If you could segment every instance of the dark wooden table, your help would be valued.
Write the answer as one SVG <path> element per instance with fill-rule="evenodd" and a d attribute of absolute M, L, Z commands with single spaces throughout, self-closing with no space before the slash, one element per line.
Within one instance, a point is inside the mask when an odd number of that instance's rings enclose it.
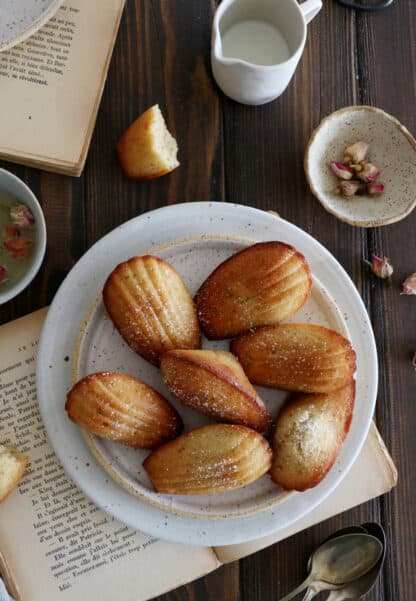
<path fill-rule="evenodd" d="M 214 85 L 209 66 L 210 26 L 215 6 L 214 0 L 128 0 L 112 62 L 85 171 L 80 180 L 8 164 L 3 165 L 24 179 L 41 200 L 48 227 L 48 249 L 44 266 L 32 285 L 16 299 L 1 307 L 0 318 L 2 323 L 50 303 L 65 274 L 95 241 L 119 224 L 150 209 L 179 202 L 198 200 L 232 201 L 274 211 L 312 234 L 334 254 L 356 283 L 371 315 L 379 350 L 380 384 L 376 415 L 377 424 L 399 469 L 399 484 L 395 492 L 339 516 L 162 597 L 163 600 L 277 600 L 304 577 L 306 559 L 312 548 L 331 532 L 340 527 L 375 520 L 384 525 L 389 541 L 384 573 L 368 600 L 403 601 L 412 599 L 416 590 L 416 480 L 412 466 L 416 458 L 416 376 L 410 362 L 416 347 L 416 298 L 399 296 L 401 281 L 416 268 L 416 212 L 400 223 L 377 229 L 352 228 L 326 213 L 308 191 L 303 170 L 303 156 L 307 140 L 320 119 L 337 108 L 352 104 L 369 104 L 384 108 L 416 132 L 415 92 L 416 70 L 416 8 L 414 0 L 395 0 L 392 8 L 380 13 L 356 13 L 337 4 L 334 0 L 324 0 L 325 7 L 311 25 L 304 56 L 288 91 L 274 103 L 258 108 L 246 107 L 227 100 Z M 181 167 L 163 179 L 140 183 L 128 181 L 121 172 L 114 154 L 115 143 L 128 124 L 142 111 L 158 101 L 179 143 Z M 364 261 L 372 251 L 390 257 L 395 268 L 392 288 L 372 276 Z"/>

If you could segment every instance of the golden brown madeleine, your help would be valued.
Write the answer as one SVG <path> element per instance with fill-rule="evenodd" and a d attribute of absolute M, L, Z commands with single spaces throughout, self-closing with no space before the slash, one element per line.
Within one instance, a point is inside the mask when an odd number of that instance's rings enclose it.
<path fill-rule="evenodd" d="M 200 348 L 200 331 L 195 307 L 192 297 L 178 273 L 168 262 L 154 256 L 147 255 L 133 258 L 118 265 L 108 277 L 103 290 L 103 298 L 105 306 L 114 324 L 128 344 L 140 355 L 155 365 L 159 364 L 160 356 L 166 351 L 178 348 Z"/>
<path fill-rule="evenodd" d="M 126 175 L 130 178 L 140 180 L 152 179 L 165 175 L 180 165 L 177 159 L 178 147 L 176 141 L 168 130 L 159 106 L 156 104 L 140 115 L 127 129 L 117 144 L 116 149 L 121 165 Z"/>
<path fill-rule="evenodd" d="M 321 326 L 301 323 L 290 323 L 262 327 L 242 335 L 233 341 L 231 347 L 232 351 L 238 358 L 251 382 L 260 385 L 286 390 L 302 392 L 328 392 L 339 389 L 347 384 L 354 374 L 356 367 L 355 353 L 349 341 L 337 332 Z"/>
<path fill-rule="evenodd" d="M 176 437 L 182 429 L 182 420 L 174 408 L 156 391 L 141 381 L 131 376 L 115 372 L 103 372 L 89 375 L 78 382 L 68 393 L 65 408 L 71 420 L 83 428 L 95 434 L 118 443 L 138 448 L 152 449 Z"/>
<path fill-rule="evenodd" d="M 164 445 L 149 455 L 143 464 L 157 492 L 169 494 L 212 494 L 239 488 L 258 479 L 271 468 L 271 450 L 266 440 L 259 434 L 253 430 L 241 425 L 211 424 L 191 431 Z"/>
<path fill-rule="evenodd" d="M 271 417 L 258 394 L 249 381 L 237 359 L 230 352 L 207 350 L 173 350 L 162 356 L 160 368 L 164 379 L 171 393 L 182 403 L 219 421 L 244 425 L 260 432 L 265 432 L 271 424 Z"/>
<path fill-rule="evenodd" d="M 24 472 L 29 461 L 29 457 L 19 452 L 19 451 L 14 445 L 8 444 L 0 444 L 0 502 L 4 500 L 13 490 L 17 485 L 23 476 Z"/>
<path fill-rule="evenodd" d="M 327 394 L 296 394 L 285 404 L 278 417 L 272 443 L 273 453 L 271 476 L 274 481 L 285 489 L 302 491 L 315 486 L 324 478 L 334 464 L 351 423 L 355 397 L 355 382 L 351 381 L 347 386 Z"/>
<path fill-rule="evenodd" d="M 198 315 L 203 329 L 208 338 L 213 339 L 229 338 L 254 327 L 286 320 L 296 313 L 308 299 L 312 285 L 312 276 L 305 258 L 291 246 L 280 242 L 265 242 L 253 245 L 235 254 L 218 266 L 202 285 L 197 294 Z"/>

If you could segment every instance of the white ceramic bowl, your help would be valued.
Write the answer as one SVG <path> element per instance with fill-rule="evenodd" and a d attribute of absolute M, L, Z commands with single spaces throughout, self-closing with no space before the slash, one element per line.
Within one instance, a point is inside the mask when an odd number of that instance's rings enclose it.
<path fill-rule="evenodd" d="M 367 106 L 352 106 L 338 110 L 324 119 L 313 133 L 307 146 L 304 163 L 306 176 L 312 192 L 324 207 L 328 211 L 343 221 L 355 226 L 372 227 L 390 224 L 405 218 L 416 206 L 416 142 L 410 133 L 397 119 L 378 108 Z M 331 160 L 342 161 L 344 150 L 353 143 L 361 139 L 366 140 L 370 145 L 368 156 L 380 169 L 379 181 L 385 184 L 383 195 L 372 197 L 366 195 L 346 198 L 337 193 L 337 179 L 330 169 L 329 164 Z"/>
<path fill-rule="evenodd" d="M 0 169 L 0 203 L 1 201 L 1 192 L 4 191 L 12 195 L 20 202 L 24 203 L 32 212 L 35 219 L 35 223 L 36 233 L 33 247 L 30 256 L 30 262 L 27 269 L 19 279 L 15 282 L 6 282 L 0 285 L 0 306 L 16 296 L 29 285 L 37 273 L 40 267 L 44 257 L 46 246 L 46 226 L 42 210 L 38 201 L 33 193 L 25 183 L 13 174 L 3 169 Z"/>
<path fill-rule="evenodd" d="M 65 0 L 1 0 L 0 5 L 0 11 L 1 15 L 0 24 L 0 52 L 19 44 L 38 31 L 48 20 L 52 18 L 64 1 Z"/>

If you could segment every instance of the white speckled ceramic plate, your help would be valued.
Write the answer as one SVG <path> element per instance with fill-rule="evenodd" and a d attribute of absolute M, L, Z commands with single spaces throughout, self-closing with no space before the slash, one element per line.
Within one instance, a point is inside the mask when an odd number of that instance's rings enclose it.
<path fill-rule="evenodd" d="M 32 35 L 55 14 L 59 7 L 63 4 L 64 0 L 0 0 L 0 51 L 3 51 L 20 43 Z"/>
<path fill-rule="evenodd" d="M 141 216 L 119 227 L 94 245 L 75 266 L 61 286 L 48 313 L 40 341 L 37 368 L 37 383 L 40 408 L 51 443 L 70 476 L 96 504 L 130 526 L 161 538 L 194 545 L 222 545 L 251 540 L 285 527 L 311 510 L 327 496 L 347 473 L 363 444 L 371 421 L 377 391 L 377 362 L 373 334 L 364 306 L 350 279 L 333 257 L 315 240 L 301 230 L 279 218 L 252 208 L 222 203 L 190 203 L 163 208 Z M 139 376 L 167 395 L 156 369 L 143 361 L 126 346 L 105 316 L 99 297 L 105 279 L 117 263 L 133 255 L 150 251 L 173 262 L 193 292 L 213 267 L 248 241 L 279 240 L 292 244 L 306 256 L 315 277 L 314 292 L 299 318 L 327 324 L 349 335 L 358 356 L 357 400 L 351 429 L 336 464 L 322 483 L 310 491 L 287 495 L 271 484 L 267 476 L 239 491 L 208 497 L 164 496 L 153 493 L 141 467 L 144 454 L 90 437 L 90 443 L 94 448 L 94 456 L 80 430 L 68 420 L 64 411 L 65 395 L 71 386 L 74 375 L 70 358 L 75 358 L 76 377 L 101 369 L 121 369 Z M 264 395 L 274 415 L 283 399 L 282 393 L 272 393 L 269 389 Z M 206 419 L 180 407 L 187 429 Z M 95 454 L 106 467 L 105 471 L 94 459 Z"/>
<path fill-rule="evenodd" d="M 87 442 L 99 462 L 114 479 L 128 491 L 164 511 L 194 517 L 222 519 L 252 514 L 276 505 L 289 495 L 275 485 L 267 475 L 248 486 L 235 491 L 215 495 L 195 496 L 161 495 L 154 492 L 150 481 L 142 465 L 149 451 L 129 448 L 86 433 Z M 85 322 L 81 328 L 79 346 L 74 358 L 73 383 L 93 372 L 117 370 L 138 377 L 157 390 L 174 404 L 184 421 L 184 430 L 189 431 L 210 422 L 208 418 L 183 406 L 172 397 L 162 381 L 159 370 L 140 357 L 130 349 L 115 329 L 107 315 L 100 295 L 99 300 L 88 314 Z M 217 237 L 211 238 L 199 237 L 173 243 L 160 249 L 153 248 L 152 253 L 166 260 L 174 266 L 183 277 L 193 296 L 207 276 L 223 261 L 252 242 Z M 331 297 L 315 279 L 311 296 L 306 304 L 292 320 L 319 324 L 335 329 L 347 337 L 348 332 L 343 319 Z M 277 416 L 278 411 L 288 394 L 281 391 L 257 388 L 273 416 Z M 229 350 L 229 341 L 209 341 L 203 338 L 203 348 Z"/>
<path fill-rule="evenodd" d="M 416 204 L 416 142 L 410 133 L 397 119 L 378 108 L 367 106 L 352 106 L 338 110 L 324 119 L 313 133 L 307 147 L 305 158 L 305 171 L 312 192 L 324 207 L 328 211 L 343 221 L 355 226 L 372 227 L 391 224 L 404 218 L 412 211 Z M 373 197 L 367 195 L 345 198 L 337 192 L 337 179 L 329 168 L 329 163 L 333 160 L 342 161 L 344 150 L 351 144 L 362 139 L 366 140 L 370 145 L 368 156 L 379 168 L 381 172 L 377 180 L 385 184 L 385 189 L 382 195 Z"/>

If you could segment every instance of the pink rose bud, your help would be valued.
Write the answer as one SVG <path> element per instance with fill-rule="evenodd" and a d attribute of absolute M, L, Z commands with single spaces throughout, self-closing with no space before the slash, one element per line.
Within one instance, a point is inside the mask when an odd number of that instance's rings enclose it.
<path fill-rule="evenodd" d="M 405 280 L 402 285 L 402 290 L 401 294 L 404 295 L 416 295 L 416 273 L 414 273 L 409 276 Z"/>
<path fill-rule="evenodd" d="M 350 146 L 344 151 L 344 155 L 352 160 L 353 164 L 357 164 L 364 160 L 367 154 L 370 145 L 366 142 L 361 140 L 355 143 Z"/>
<path fill-rule="evenodd" d="M 348 167 L 339 162 L 335 161 L 331 161 L 330 163 L 330 167 L 333 172 L 336 176 L 338 178 L 344 180 L 348 180 L 352 179 L 353 175 L 353 171 Z"/>
<path fill-rule="evenodd" d="M 382 258 L 375 255 L 371 255 L 371 261 L 366 261 L 366 263 L 370 265 L 373 272 L 377 277 L 384 279 L 389 279 L 393 272 L 393 268 L 389 261 L 386 257 Z"/>
<path fill-rule="evenodd" d="M 0 266 L 0 283 L 3 283 L 7 281 L 7 270 L 5 266 L 1 265 Z"/>
<path fill-rule="evenodd" d="M 368 194 L 372 196 L 379 195 L 383 193 L 385 187 L 383 183 L 377 182 L 367 183 L 367 190 Z"/>
<path fill-rule="evenodd" d="M 35 220 L 33 215 L 29 208 L 25 205 L 21 203 L 13 206 L 10 209 L 10 217 L 13 223 L 18 226 L 23 228 L 28 227 L 34 224 Z"/>
<path fill-rule="evenodd" d="M 21 237 L 10 240 L 3 242 L 4 247 L 11 255 L 14 259 L 19 260 L 25 258 L 29 254 L 32 244 L 32 240 L 22 237 Z"/>
<path fill-rule="evenodd" d="M 16 226 L 10 225 L 5 225 L 2 229 L 0 238 L 2 242 L 16 238 L 20 237 L 20 231 Z"/>
<path fill-rule="evenodd" d="M 357 175 L 358 178 L 367 183 L 374 182 L 380 172 L 378 168 L 374 164 L 367 162 L 363 165 L 363 167 L 362 171 L 358 172 Z"/>
<path fill-rule="evenodd" d="M 359 190 L 361 186 L 361 182 L 355 180 L 352 180 L 348 181 L 342 181 L 339 185 L 339 189 L 342 195 L 346 197 L 350 197 L 356 194 Z"/>

